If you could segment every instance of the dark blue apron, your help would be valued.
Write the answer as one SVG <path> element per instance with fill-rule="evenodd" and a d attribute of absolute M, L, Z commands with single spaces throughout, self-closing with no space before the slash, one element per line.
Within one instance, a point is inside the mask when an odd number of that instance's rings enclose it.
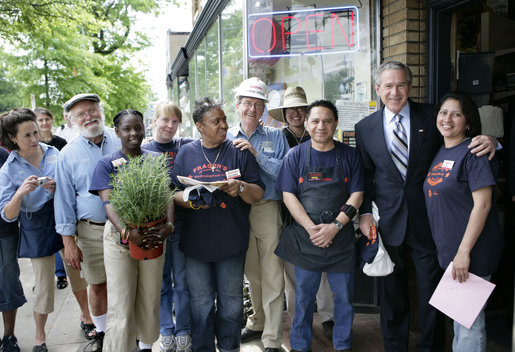
<path fill-rule="evenodd" d="M 320 248 L 312 243 L 306 230 L 294 220 L 284 229 L 280 240 L 275 252 L 281 258 L 305 270 L 325 272 L 353 272 L 355 262 L 355 232 L 352 223 L 348 223 L 338 232 L 330 246 L 326 248 Z M 306 151 L 306 160 L 302 176 L 304 181 L 299 184 L 300 192 L 298 198 L 310 218 L 315 224 L 330 223 L 338 216 L 341 207 L 349 197 L 345 184 L 345 177 L 341 163 L 341 149 L 336 144 L 336 165 L 332 167 L 315 167 L 310 165 L 311 153 L 311 140 L 302 146 Z"/>
<path fill-rule="evenodd" d="M 28 214 L 24 211 L 20 211 L 19 217 L 20 227 L 20 240 L 18 252 L 19 258 L 39 258 L 49 256 L 63 248 L 63 244 L 61 236 L 56 233 L 53 203 L 53 200 L 49 200 L 40 210 Z"/>

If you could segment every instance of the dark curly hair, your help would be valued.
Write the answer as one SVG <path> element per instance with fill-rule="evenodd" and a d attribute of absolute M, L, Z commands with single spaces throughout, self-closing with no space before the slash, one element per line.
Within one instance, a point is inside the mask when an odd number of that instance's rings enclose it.
<path fill-rule="evenodd" d="M 4 114 L 0 121 L 1 126 L 0 130 L 1 138 L 2 145 L 6 147 L 11 150 L 18 150 L 18 145 L 11 140 L 8 136 L 16 136 L 18 132 L 18 126 L 22 123 L 28 121 L 32 121 L 36 124 L 36 115 L 31 109 L 25 108 L 16 108 Z"/>
<path fill-rule="evenodd" d="M 142 113 L 134 109 L 126 109 L 119 112 L 115 115 L 113 119 L 113 123 L 115 127 L 118 127 L 121 119 L 125 116 L 129 116 L 131 115 L 139 117 L 142 123 L 144 124 L 144 119 Z"/>
<path fill-rule="evenodd" d="M 218 109 L 223 110 L 222 103 L 208 97 L 204 97 L 204 98 L 195 101 L 195 103 L 193 112 L 192 116 L 193 116 L 194 123 L 201 122 L 203 117 L 204 117 L 205 113 L 211 110 Z"/>
<path fill-rule="evenodd" d="M 308 120 L 311 112 L 312 108 L 317 107 L 324 107 L 332 111 L 333 114 L 336 121 L 338 121 L 338 111 L 336 107 L 331 101 L 325 100 L 317 100 L 313 102 L 307 107 L 306 116 L 306 120 Z"/>

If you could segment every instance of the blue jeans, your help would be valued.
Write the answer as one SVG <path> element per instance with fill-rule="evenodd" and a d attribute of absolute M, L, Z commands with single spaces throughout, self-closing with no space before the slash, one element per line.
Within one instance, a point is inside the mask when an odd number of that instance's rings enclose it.
<path fill-rule="evenodd" d="M 182 227 L 182 223 L 178 221 L 175 225 L 175 230 L 173 234 L 169 236 L 167 241 L 166 252 L 161 291 L 160 316 L 160 334 L 163 336 L 169 336 L 174 335 L 181 336 L 190 334 L 190 313 L 189 294 L 187 290 L 186 280 L 185 257 L 184 253 L 179 248 L 180 234 Z M 173 320 L 173 308 L 175 309 L 175 324 Z M 172 272 L 173 274 L 173 284 L 172 281 Z"/>
<path fill-rule="evenodd" d="M 469 330 L 468 329 L 454 320 L 454 335 L 452 347 L 453 352 L 486 352 L 486 340 L 487 342 L 485 319 L 484 306 Z M 492 275 L 482 277 L 482 278 L 489 281 Z"/>
<path fill-rule="evenodd" d="M 19 238 L 16 234 L 15 236 L 0 237 L 0 312 L 15 310 L 27 302 L 25 297 L 20 279 L 20 269 L 18 263 L 18 259 L 17 255 L 18 251 L 18 245 Z"/>
<path fill-rule="evenodd" d="M 295 266 L 295 277 L 296 281 L 295 294 L 295 312 L 290 335 L 290 340 L 291 348 L 300 351 L 306 351 L 310 350 L 313 338 L 313 333 L 312 329 L 314 305 L 321 278 L 321 272 L 314 272 L 305 270 Z M 354 313 L 352 304 L 354 281 L 354 272 L 349 273 L 327 273 L 329 284 L 334 295 L 334 317 L 333 342 L 335 350 L 342 350 L 351 348 L 352 340 L 352 326 Z"/>
<path fill-rule="evenodd" d="M 239 351 L 240 343 L 240 337 L 243 319 L 243 280 L 245 257 L 245 251 L 240 254 L 217 262 L 204 262 L 186 256 L 186 271 L 188 287 L 190 298 L 191 325 L 193 352 L 215 352 L 215 336 L 217 341 L 220 352 L 226 352 Z"/>
<path fill-rule="evenodd" d="M 57 278 L 61 277 L 65 277 L 67 276 L 65 270 L 63 262 L 59 252 L 56 252 L 55 255 L 55 275 Z"/>

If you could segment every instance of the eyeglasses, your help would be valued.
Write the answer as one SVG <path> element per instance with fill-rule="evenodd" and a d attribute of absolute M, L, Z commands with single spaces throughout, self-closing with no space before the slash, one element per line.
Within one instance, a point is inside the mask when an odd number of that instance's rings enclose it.
<path fill-rule="evenodd" d="M 99 114 L 100 110 L 97 106 L 86 111 L 81 112 L 77 114 L 76 115 L 72 114 L 75 118 L 82 119 L 86 117 L 86 115 L 90 116 L 97 115 Z"/>
<path fill-rule="evenodd" d="M 264 104 L 260 103 L 253 103 L 246 101 L 241 103 L 245 108 L 250 109 L 253 107 L 255 107 L 256 110 L 260 110 L 264 109 Z"/>

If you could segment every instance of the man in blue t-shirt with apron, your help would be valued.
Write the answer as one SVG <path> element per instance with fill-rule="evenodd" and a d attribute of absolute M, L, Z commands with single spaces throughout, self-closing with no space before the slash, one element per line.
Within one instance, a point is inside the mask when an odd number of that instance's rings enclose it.
<path fill-rule="evenodd" d="M 312 327 L 314 304 L 322 272 L 327 272 L 329 283 L 335 297 L 333 343 L 336 351 L 349 351 L 352 343 L 351 331 L 353 318 L 352 298 L 354 278 L 355 252 L 354 248 L 355 234 L 352 219 L 362 202 L 364 189 L 364 181 L 359 154 L 355 149 L 332 139 L 338 123 L 337 108 L 330 101 L 318 100 L 307 107 L 307 127 L 311 139 L 291 149 L 285 157 L 276 182 L 276 189 L 282 192 L 284 202 L 294 219 L 293 223 L 285 228 L 275 253 L 280 257 L 294 265 L 296 282 L 295 295 L 295 313 L 290 334 L 291 351 L 310 351 L 313 338 Z"/>

